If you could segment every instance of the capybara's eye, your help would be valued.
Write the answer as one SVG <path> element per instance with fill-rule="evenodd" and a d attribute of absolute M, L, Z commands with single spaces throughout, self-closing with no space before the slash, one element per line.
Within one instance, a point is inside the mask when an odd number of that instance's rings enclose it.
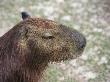
<path fill-rule="evenodd" d="M 53 39 L 54 37 L 51 33 L 47 32 L 43 34 L 42 37 L 44 39 Z"/>

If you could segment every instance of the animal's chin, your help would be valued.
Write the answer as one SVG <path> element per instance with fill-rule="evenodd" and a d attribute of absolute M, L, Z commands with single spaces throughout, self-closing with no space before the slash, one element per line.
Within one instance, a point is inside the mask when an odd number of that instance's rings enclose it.
<path fill-rule="evenodd" d="M 82 51 L 77 53 L 71 53 L 73 52 L 69 53 L 65 53 L 59 54 L 59 58 L 57 55 L 57 58 L 53 57 L 55 56 L 51 57 L 50 62 L 56 62 L 67 61 L 78 58 L 79 57 L 82 55 Z"/>

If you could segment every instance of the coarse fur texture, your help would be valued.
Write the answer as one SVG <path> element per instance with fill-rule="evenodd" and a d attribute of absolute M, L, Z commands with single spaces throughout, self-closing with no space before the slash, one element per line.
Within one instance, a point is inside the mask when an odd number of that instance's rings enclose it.
<path fill-rule="evenodd" d="M 41 78 L 42 78 L 43 72 L 46 68 L 50 62 L 58 62 L 67 60 L 74 59 L 80 56 L 83 51 L 85 47 L 86 43 L 85 37 L 80 33 L 73 29 L 71 29 L 63 25 L 50 20 L 38 18 L 32 18 L 24 13 L 23 14 L 25 15 L 22 15 L 23 21 L 22 21 L 16 25 L 10 30 L 1 37 L 0 38 L 0 82 L 40 82 Z"/>

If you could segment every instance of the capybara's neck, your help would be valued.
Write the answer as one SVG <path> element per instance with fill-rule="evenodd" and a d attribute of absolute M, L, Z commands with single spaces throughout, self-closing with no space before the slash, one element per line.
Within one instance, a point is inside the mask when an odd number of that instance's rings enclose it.
<path fill-rule="evenodd" d="M 19 74 L 20 77 L 21 77 L 21 79 L 23 79 L 23 81 L 22 82 L 41 82 L 43 75 L 44 70 L 46 69 L 47 66 L 48 66 L 47 63 L 45 62 L 41 64 L 38 64 L 35 66 L 34 65 L 31 67 L 29 66 L 25 68 L 25 67 L 21 69 L 20 69 L 20 72 L 18 72 L 18 74 L 16 74 L 17 75 Z M 24 78 L 21 77 L 22 74 Z M 18 78 L 18 75 L 17 78 Z M 30 68 L 29 67 L 30 67 Z M 20 72 L 21 72 L 21 73 Z"/>
<path fill-rule="evenodd" d="M 2 69 L 1 67 L 0 70 L 1 71 L 3 72 L 0 75 L 0 82 L 40 82 L 41 78 L 43 74 L 43 72 L 46 68 L 48 65 L 49 61 L 47 61 L 47 57 L 43 56 L 41 57 L 37 51 L 38 50 L 32 51 L 30 51 L 35 49 L 31 49 L 27 46 L 25 38 L 24 38 L 25 36 L 20 37 L 22 36 L 18 33 L 20 32 L 11 31 L 15 29 L 13 27 L 13 29 L 5 34 L 4 36 L 0 37 L 0 57 Z M 4 77 L 6 78 L 3 78 Z"/>
<path fill-rule="evenodd" d="M 47 65 L 46 64 L 42 64 L 37 66 L 40 68 L 34 69 L 30 69 L 26 67 L 27 68 L 23 67 L 19 68 L 19 70 L 14 71 L 11 73 L 10 73 L 9 77 L 8 75 L 6 79 L 2 79 L 4 80 L 0 82 L 41 82 L 44 70 L 45 69 Z M 42 68 L 43 68 L 43 69 L 42 70 Z"/>

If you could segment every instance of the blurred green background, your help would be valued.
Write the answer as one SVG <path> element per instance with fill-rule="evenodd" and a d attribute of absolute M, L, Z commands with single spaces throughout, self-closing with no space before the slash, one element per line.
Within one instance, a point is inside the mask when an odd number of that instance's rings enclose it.
<path fill-rule="evenodd" d="M 0 0 L 0 36 L 1 36 L 16 24 L 22 20 L 21 17 L 20 12 L 22 11 L 26 11 L 30 13 L 33 17 L 40 17 L 57 21 L 58 22 L 78 30 L 79 31 L 84 34 L 87 40 L 87 45 L 85 50 L 82 56 L 77 59 L 65 62 L 50 64 L 48 69 L 46 70 L 44 75 L 43 82 L 110 82 L 110 1 L 108 0 Z"/>

